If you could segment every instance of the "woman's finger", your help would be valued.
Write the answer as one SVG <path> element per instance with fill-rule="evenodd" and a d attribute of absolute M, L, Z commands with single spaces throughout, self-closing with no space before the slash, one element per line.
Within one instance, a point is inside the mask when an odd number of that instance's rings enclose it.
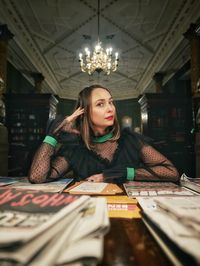
<path fill-rule="evenodd" d="M 64 119 L 60 124 L 55 130 L 54 132 L 57 133 L 61 128 L 65 126 L 65 124 L 70 123 L 68 122 L 67 121 L 67 117 L 65 118 Z"/>
<path fill-rule="evenodd" d="M 97 174 L 92 176 L 91 176 L 86 179 L 86 181 L 93 182 L 103 182 L 104 176 L 103 178 L 103 174 Z"/>
<path fill-rule="evenodd" d="M 78 130 L 70 128 L 72 123 L 76 118 L 84 113 L 84 109 L 79 107 L 79 108 L 76 109 L 72 115 L 68 116 L 67 115 L 54 131 L 54 134 L 56 134 L 61 130 L 72 132 L 77 134 L 81 133 Z"/>
<path fill-rule="evenodd" d="M 75 120 L 76 118 L 84 113 L 84 109 L 79 107 L 79 108 L 75 110 L 75 111 L 72 115 L 67 118 L 70 120 L 71 120 L 71 122 Z"/>

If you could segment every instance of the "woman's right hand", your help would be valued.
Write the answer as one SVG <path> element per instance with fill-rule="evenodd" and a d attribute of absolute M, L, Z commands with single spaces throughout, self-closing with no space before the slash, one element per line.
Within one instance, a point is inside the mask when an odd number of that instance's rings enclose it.
<path fill-rule="evenodd" d="M 57 128 L 56 126 L 53 132 L 54 135 L 58 135 L 61 131 L 64 132 L 79 134 L 80 132 L 76 129 L 73 128 L 73 123 L 77 118 L 78 117 L 84 113 L 84 109 L 79 107 L 80 108 L 78 108 L 69 116 L 64 117 L 64 118 L 58 125 L 57 123 Z"/>

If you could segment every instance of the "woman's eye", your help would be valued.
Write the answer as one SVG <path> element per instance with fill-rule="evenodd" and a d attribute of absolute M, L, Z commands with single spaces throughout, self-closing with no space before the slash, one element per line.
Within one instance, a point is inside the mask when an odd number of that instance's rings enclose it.
<path fill-rule="evenodd" d="M 104 106 L 104 103 L 98 103 L 97 106 L 102 107 Z"/>

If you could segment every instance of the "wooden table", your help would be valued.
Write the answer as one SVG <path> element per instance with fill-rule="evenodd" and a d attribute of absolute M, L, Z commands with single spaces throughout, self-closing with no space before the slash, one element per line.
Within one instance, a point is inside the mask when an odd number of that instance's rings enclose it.
<path fill-rule="evenodd" d="M 111 226 L 109 233 L 105 236 L 104 245 L 104 256 L 103 261 L 98 265 L 105 266 L 133 266 L 137 265 L 142 266 L 171 266 L 173 265 L 166 256 L 143 223 L 142 219 L 122 219 L 114 218 L 110 220 Z"/>

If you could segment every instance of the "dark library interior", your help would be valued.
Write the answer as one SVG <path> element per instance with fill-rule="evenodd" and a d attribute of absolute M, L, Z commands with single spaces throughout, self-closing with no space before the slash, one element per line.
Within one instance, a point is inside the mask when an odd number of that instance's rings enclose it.
<path fill-rule="evenodd" d="M 200 135 L 200 91 L 199 87 L 200 67 L 200 51 L 199 14 L 195 12 L 195 5 L 191 5 L 187 11 L 181 16 L 189 16 L 194 12 L 195 16 L 188 19 L 183 28 L 181 34 L 178 30 L 180 18 L 174 14 L 174 24 L 177 28 L 175 32 L 168 28 L 168 34 L 175 34 L 171 36 L 173 41 L 177 40 L 175 45 L 171 46 L 171 50 L 165 52 L 165 46 L 170 45 L 170 40 L 158 40 L 156 45 L 161 46 L 166 57 L 164 66 L 159 65 L 153 66 L 159 59 L 159 51 L 155 51 L 150 61 L 146 60 L 143 74 L 130 83 L 131 79 L 125 73 L 126 69 L 124 63 L 131 67 L 130 58 L 125 57 L 127 53 L 121 51 L 121 58 L 119 62 L 119 70 L 106 76 L 102 73 L 95 73 L 90 76 L 86 73 L 82 73 L 77 64 L 77 74 L 70 74 L 66 87 L 73 83 L 72 88 L 64 89 L 62 81 L 57 75 L 57 71 L 53 73 L 53 65 L 50 71 L 60 83 L 60 89 L 55 89 L 53 82 L 53 91 L 50 84 L 52 80 L 50 76 L 44 76 L 44 68 L 37 68 L 33 50 L 29 49 L 29 55 L 25 54 L 26 46 L 17 35 L 21 31 L 26 33 L 26 28 L 14 30 L 12 19 L 17 19 L 17 25 L 23 24 L 19 15 L 11 12 L 9 24 L 2 16 L 0 28 L 0 54 L 1 102 L 2 106 L 1 117 L 1 143 L 0 147 L 1 159 L 0 163 L 1 175 L 18 176 L 27 175 L 32 157 L 45 135 L 45 128 L 48 118 L 56 114 L 70 115 L 74 107 L 76 96 L 81 89 L 90 84 L 101 83 L 111 89 L 118 108 L 118 116 L 120 123 L 128 116 L 131 120 L 131 130 L 138 131 L 152 139 L 156 148 L 173 161 L 180 174 L 184 173 L 191 177 L 200 177 Z M 24 15 L 24 20 L 31 29 L 27 34 L 41 45 L 40 40 L 34 34 L 30 24 L 32 19 L 24 13 L 29 8 L 25 6 L 20 10 Z M 63 51 L 58 51 L 65 41 L 68 45 L 68 36 L 61 41 L 55 39 L 55 45 L 50 48 L 47 44 L 45 48 L 62 56 Z M 39 47 L 36 52 L 42 57 L 39 61 L 44 61 L 47 69 L 53 62 Z M 133 89 L 141 84 L 141 80 L 146 78 L 146 88 L 141 86 L 139 90 Z M 9 3 L 2 6 L 4 11 L 8 13 Z M 19 6 L 15 7 L 10 2 L 10 8 L 14 12 L 14 8 L 20 8 Z M 37 5 L 33 4 L 33 9 L 37 10 Z M 64 66 L 60 66 L 60 71 L 63 72 Z M 123 83 L 118 82 L 120 75 Z M 165 11 L 168 16 L 171 9 Z M 104 11 L 107 16 L 106 9 L 110 8 L 106 6 Z M 148 70 L 152 63 L 152 71 Z M 120 45 L 118 40 L 115 46 Z M 121 28 L 122 34 L 126 33 Z M 78 86 L 79 76 L 81 81 Z M 66 66 L 70 66 L 71 60 Z M 137 48 L 134 53 L 138 54 Z M 78 30 L 75 34 L 80 34 Z"/>
<path fill-rule="evenodd" d="M 0 265 L 10 266 L 17 265 L 42 265 L 53 266 L 63 265 L 86 266 L 177 266 L 200 265 L 200 227 L 200 100 L 200 0 L 194 0 L 64 0 L 0 0 L 0 185 Z M 68 118 L 74 111 L 77 98 L 82 89 L 97 84 L 101 85 L 100 89 L 108 88 L 115 102 L 120 129 L 127 127 L 139 140 L 149 140 L 155 149 L 141 142 L 127 148 L 124 153 L 129 158 L 115 162 L 119 167 L 124 163 L 127 176 L 123 176 L 124 183 L 106 182 L 105 170 L 112 170 L 112 160 L 117 153 L 122 133 L 118 139 L 113 139 L 115 113 L 111 116 L 112 122 L 111 127 L 106 125 L 102 134 L 90 127 L 90 138 L 91 142 L 100 135 L 99 139 L 111 133 L 111 138 L 105 140 L 114 145 L 104 153 L 113 153 L 104 157 L 94 149 L 95 157 L 109 164 L 104 168 L 98 168 L 91 158 L 86 161 L 96 169 L 92 177 L 101 175 L 102 179 L 97 181 L 87 178 L 78 179 L 82 170 L 79 156 L 74 156 L 79 163 L 77 168 L 63 156 L 63 172 L 59 172 L 53 164 L 54 155 L 62 145 L 56 141 L 56 136 L 47 136 L 46 125 L 60 115 Z M 34 158 L 36 151 L 44 144 L 49 152 L 43 165 Z M 163 162 L 145 161 L 145 156 L 152 155 L 155 150 L 159 150 Z M 46 170 L 44 179 L 39 179 L 38 174 L 42 167 Z M 46 137 L 55 138 L 55 146 L 50 142 L 43 143 Z M 35 167 L 36 171 L 35 180 L 30 178 L 30 171 Z M 26 217 L 22 232 L 18 219 L 21 224 L 21 217 Z M 167 173 L 163 178 L 159 166 L 164 167 Z M 66 200 L 67 204 L 56 205 L 60 199 Z M 10 215 L 16 210 L 12 219 L 4 216 L 5 212 Z M 146 146 L 152 148 L 149 153 L 142 152 Z M 80 140 L 88 148 L 82 133 Z M 128 153 L 130 147 L 134 147 L 133 156 Z M 48 174 L 45 167 L 46 161 L 49 163 Z M 65 173 L 69 170 L 73 173 L 70 177 Z M 57 172 L 53 180 L 49 174 Z M 141 179 L 137 172 L 143 170 Z M 128 170 L 132 170 L 132 177 L 129 176 Z M 40 222 L 44 230 L 37 227 Z M 78 167 L 81 172 L 74 174 Z M 173 177 L 171 182 L 165 181 Z M 129 162 L 133 163 L 130 169 Z M 87 118 L 92 116 L 90 112 Z"/>

